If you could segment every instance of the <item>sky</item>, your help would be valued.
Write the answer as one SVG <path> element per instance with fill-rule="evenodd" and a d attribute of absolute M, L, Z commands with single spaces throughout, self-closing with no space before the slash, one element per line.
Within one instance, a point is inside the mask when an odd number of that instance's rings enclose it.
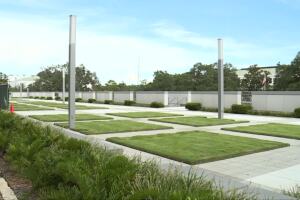
<path fill-rule="evenodd" d="M 279 61 L 283 64 L 290 63 L 300 49 L 300 30 L 299 26 L 300 12 L 300 0 L 212 0 L 208 1 L 196 0 L 93 0 L 87 1 L 73 0 L 0 0 L 0 71 L 10 75 L 34 75 L 47 66 L 67 63 L 68 59 L 69 14 L 77 15 L 77 40 L 76 65 L 83 64 L 90 70 L 97 73 L 99 80 L 103 84 L 110 80 L 132 84 L 144 79 L 152 81 L 154 71 L 161 70 L 171 73 L 180 73 L 188 71 L 195 63 L 200 62 L 207 64 L 217 62 L 217 38 L 222 38 L 224 42 L 224 61 L 231 63 L 237 68 L 246 67 L 253 64 L 261 66 L 269 66 L 276 65 Z"/>

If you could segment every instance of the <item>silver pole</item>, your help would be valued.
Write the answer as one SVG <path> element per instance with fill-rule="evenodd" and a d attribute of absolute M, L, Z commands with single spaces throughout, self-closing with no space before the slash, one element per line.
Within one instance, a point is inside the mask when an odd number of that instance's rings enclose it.
<path fill-rule="evenodd" d="M 222 39 L 218 39 L 218 117 L 219 119 L 223 119 L 224 111 L 224 77 L 223 60 L 223 41 Z"/>
<path fill-rule="evenodd" d="M 20 97 L 22 97 L 23 90 L 22 83 L 20 83 Z"/>
<path fill-rule="evenodd" d="M 63 104 L 65 104 L 65 70 L 66 69 L 62 68 L 62 96 Z"/>
<path fill-rule="evenodd" d="M 70 129 L 74 129 L 75 127 L 75 82 L 76 72 L 75 68 L 76 62 L 75 64 L 76 58 L 75 60 L 76 52 L 76 16 L 72 15 L 70 15 L 70 19 L 69 46 L 69 105 L 69 127 Z"/>

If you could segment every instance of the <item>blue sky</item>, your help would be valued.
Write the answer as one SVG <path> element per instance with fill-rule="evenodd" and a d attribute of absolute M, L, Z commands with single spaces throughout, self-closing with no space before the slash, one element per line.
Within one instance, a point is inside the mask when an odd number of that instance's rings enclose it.
<path fill-rule="evenodd" d="M 77 64 L 84 64 L 92 71 L 97 73 L 102 84 L 111 79 L 128 83 L 136 83 L 138 78 L 138 63 L 140 63 L 140 79 L 151 80 L 154 70 L 166 70 L 172 73 L 178 73 L 188 71 L 195 62 L 212 63 L 217 60 L 217 38 L 222 37 L 224 41 L 224 53 L 225 61 L 232 63 L 235 67 L 239 68 L 254 64 L 262 66 L 276 65 L 276 62 L 289 63 L 300 49 L 300 31 L 298 23 L 300 16 L 300 0 L 212 0 L 208 1 L 194 0 L 101 0 L 95 1 L 63 0 L 0 0 L 0 70 L 6 74 L 25 75 L 35 74 L 40 71 L 42 67 L 66 63 L 68 55 L 68 14 L 77 15 Z"/>

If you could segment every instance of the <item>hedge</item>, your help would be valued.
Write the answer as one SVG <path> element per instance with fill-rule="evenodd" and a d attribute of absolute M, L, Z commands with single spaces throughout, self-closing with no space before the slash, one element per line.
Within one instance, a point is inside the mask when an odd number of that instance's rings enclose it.
<path fill-rule="evenodd" d="M 89 100 L 88 98 L 88 103 L 95 103 L 96 101 L 96 99 L 90 98 Z"/>
<path fill-rule="evenodd" d="M 186 103 L 185 107 L 186 109 L 196 111 L 197 110 L 201 110 L 202 106 L 202 104 L 200 103 Z"/>
<path fill-rule="evenodd" d="M 233 104 L 231 107 L 231 111 L 232 113 L 241 114 L 246 114 L 250 112 L 251 110 L 252 112 L 252 106 L 248 104 L 240 104 L 242 105 L 237 104 Z"/>
<path fill-rule="evenodd" d="M 300 118 L 300 108 L 296 108 L 294 111 L 294 113 L 295 117 Z"/>
<path fill-rule="evenodd" d="M 152 102 L 150 105 L 150 107 L 155 108 L 160 108 L 164 107 L 164 104 L 163 104 L 159 102 Z"/>
<path fill-rule="evenodd" d="M 105 99 L 104 104 L 112 104 L 113 102 L 113 100 L 106 100 Z"/>
<path fill-rule="evenodd" d="M 125 100 L 124 103 L 124 105 L 129 106 L 133 105 L 137 102 L 129 100 Z"/>

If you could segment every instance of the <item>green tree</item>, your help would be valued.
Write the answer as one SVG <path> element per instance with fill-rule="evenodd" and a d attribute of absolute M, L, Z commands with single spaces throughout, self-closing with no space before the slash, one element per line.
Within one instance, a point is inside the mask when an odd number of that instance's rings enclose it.
<path fill-rule="evenodd" d="M 299 51 L 297 55 L 291 63 L 290 65 L 282 65 L 278 64 L 278 66 L 276 70 L 276 75 L 274 83 L 274 90 L 281 90 L 285 91 L 286 90 L 295 91 L 299 91 L 300 89 L 300 53 Z"/>
<path fill-rule="evenodd" d="M 30 91 L 61 91 L 62 89 L 62 70 L 66 70 L 68 65 L 69 64 L 65 64 L 63 65 L 59 65 L 47 67 L 37 74 L 39 78 L 39 79 L 29 86 Z M 95 73 L 93 73 L 86 69 L 84 65 L 80 65 L 79 67 L 76 67 L 76 90 L 79 91 L 87 91 L 91 90 L 95 88 L 99 85 L 99 81 Z M 68 81 L 69 79 L 67 75 L 66 76 L 66 88 L 68 88 Z"/>
<path fill-rule="evenodd" d="M 0 73 L 0 84 L 7 83 L 8 83 L 8 79 L 7 75 L 1 72 Z"/>
<path fill-rule="evenodd" d="M 244 79 L 241 82 L 241 84 L 242 90 L 251 91 L 257 91 L 270 88 L 271 78 L 269 77 L 270 73 L 267 71 L 265 71 L 260 68 L 257 65 L 253 65 L 249 67 L 248 72 L 244 75 Z"/>

